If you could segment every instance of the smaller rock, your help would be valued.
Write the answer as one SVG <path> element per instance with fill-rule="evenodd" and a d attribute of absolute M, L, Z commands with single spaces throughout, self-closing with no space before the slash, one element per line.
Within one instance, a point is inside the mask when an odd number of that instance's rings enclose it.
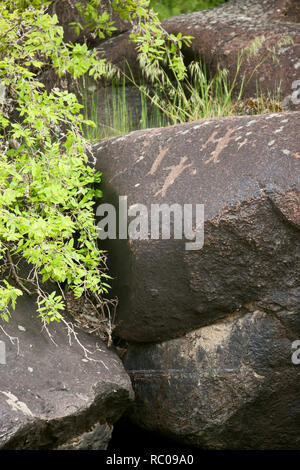
<path fill-rule="evenodd" d="M 110 438 L 113 424 L 123 413 L 132 402 L 133 396 L 130 380 L 117 354 L 96 337 L 87 334 L 79 330 L 75 331 L 76 336 L 62 323 L 52 324 L 48 326 L 51 337 L 42 327 L 42 323 L 37 316 L 35 300 L 25 294 L 19 300 L 8 324 L 3 325 L 4 330 L 0 328 L 0 343 L 5 345 L 5 360 L 0 362 L 0 449 L 15 450 L 31 450 L 64 448 L 73 449 L 105 449 Z"/>

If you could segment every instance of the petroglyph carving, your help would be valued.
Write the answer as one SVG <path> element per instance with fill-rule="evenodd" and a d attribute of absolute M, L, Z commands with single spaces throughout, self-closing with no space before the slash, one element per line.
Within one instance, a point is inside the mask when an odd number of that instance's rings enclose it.
<path fill-rule="evenodd" d="M 215 150 L 210 158 L 203 163 L 207 164 L 213 162 L 214 164 L 218 163 L 218 159 L 222 151 L 229 143 L 234 138 L 230 136 L 232 135 L 236 129 L 234 127 L 233 129 L 229 129 L 221 139 L 217 140 L 215 138 L 216 132 L 213 132 L 213 133 L 208 140 L 203 146 L 202 149 L 206 147 L 209 142 L 217 143 L 216 149 Z"/>
<path fill-rule="evenodd" d="M 165 149 L 161 149 L 150 170 L 147 174 L 148 175 L 154 175 L 156 172 L 163 159 L 167 153 L 168 152 L 168 148 L 163 148 Z"/>
<path fill-rule="evenodd" d="M 158 191 L 155 195 L 156 196 L 160 194 L 163 198 L 166 194 L 167 189 L 171 186 L 184 170 L 189 167 L 192 166 L 192 163 L 185 165 L 186 160 L 187 162 L 187 157 L 185 156 L 180 158 L 180 162 L 178 165 L 174 165 L 164 168 L 164 172 L 165 171 L 171 170 L 170 171 L 163 185 L 162 189 Z"/>

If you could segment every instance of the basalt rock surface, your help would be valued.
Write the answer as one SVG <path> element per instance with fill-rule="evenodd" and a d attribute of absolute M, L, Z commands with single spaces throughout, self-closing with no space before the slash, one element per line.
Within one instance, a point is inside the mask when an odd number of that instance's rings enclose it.
<path fill-rule="evenodd" d="M 64 42 L 86 42 L 91 47 L 99 45 L 103 40 L 98 37 L 92 30 L 92 28 L 88 25 L 88 21 L 81 15 L 76 7 L 76 1 L 72 0 L 54 0 L 49 5 L 48 10 L 51 15 L 56 14 L 58 18 L 59 24 L 64 28 Z M 114 23 L 115 31 L 113 31 L 113 35 L 117 35 L 129 30 L 131 27 L 130 23 L 122 20 L 119 14 L 114 11 L 109 0 L 101 0 L 101 2 L 97 9 L 99 14 L 99 16 L 105 12 L 109 14 L 111 19 Z M 76 22 L 82 26 L 79 35 L 75 32 L 74 26 L 70 23 Z M 87 0 L 81 0 L 79 3 L 83 6 L 87 4 Z"/>
<path fill-rule="evenodd" d="M 189 60 L 199 57 L 203 59 L 208 69 L 213 73 L 220 67 L 228 69 L 231 82 L 233 80 L 237 70 L 238 55 L 241 55 L 241 66 L 235 87 L 236 91 L 240 90 L 243 77 L 245 77 L 243 97 L 255 97 L 259 88 L 266 96 L 271 95 L 276 96 L 275 90 L 280 84 L 280 97 L 284 107 L 293 110 L 300 109 L 300 64 L 299 60 L 300 52 L 299 40 L 300 30 L 300 10 L 298 1 L 284 0 L 247 0 L 243 2 L 233 0 L 212 10 L 200 11 L 175 17 L 165 20 L 163 24 L 167 31 L 175 34 L 180 33 L 193 36 L 191 48 L 185 49 L 184 53 Z"/>
<path fill-rule="evenodd" d="M 108 263 L 113 280 L 113 292 L 119 299 L 115 333 L 126 340 L 136 342 L 157 342 L 181 336 L 190 331 L 211 324 L 229 315 L 249 302 L 261 301 L 271 307 L 279 305 L 289 310 L 290 302 L 299 306 L 300 240 L 299 210 L 300 206 L 299 176 L 300 164 L 298 131 L 300 122 L 300 112 L 206 120 L 164 128 L 136 131 L 124 136 L 103 141 L 93 146 L 94 164 L 104 174 L 103 197 L 99 203 L 109 203 L 115 206 L 119 214 L 119 196 L 127 196 L 127 206 L 130 210 L 128 225 L 135 223 L 140 211 L 134 212 L 140 203 L 146 212 L 146 224 L 140 220 L 145 232 L 139 234 L 141 226 L 126 240 L 127 235 L 116 232 L 116 239 L 101 240 L 99 246 L 109 252 Z M 169 210 L 174 203 L 179 211 L 179 222 L 183 222 L 184 204 L 191 204 L 194 211 L 197 205 L 204 205 L 204 246 L 201 245 L 201 223 L 195 232 L 195 212 L 193 222 L 197 246 L 185 236 L 190 234 L 181 228 L 180 237 L 174 240 L 173 229 L 178 227 L 171 216 L 170 239 L 162 239 L 162 220 L 160 220 L 158 239 L 150 232 L 155 229 L 151 217 L 154 204 L 166 204 Z M 122 199 L 122 214 L 127 213 Z M 168 218 L 163 221 L 168 227 Z"/>

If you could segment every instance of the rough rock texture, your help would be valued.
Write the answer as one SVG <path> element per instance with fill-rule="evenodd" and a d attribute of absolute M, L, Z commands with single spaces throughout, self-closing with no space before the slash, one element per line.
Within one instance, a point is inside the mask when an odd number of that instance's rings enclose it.
<path fill-rule="evenodd" d="M 218 17 L 221 17 L 225 19 L 232 20 L 234 16 L 244 19 L 255 18 L 258 23 L 266 23 L 270 21 L 300 23 L 300 6 L 298 0 L 229 0 L 229 1 L 215 8 L 214 10 Z M 204 14 L 208 14 L 213 12 L 213 10 L 207 10 Z M 215 16 L 216 14 L 208 16 Z"/>
<path fill-rule="evenodd" d="M 97 423 L 96 425 L 92 427 L 92 430 L 88 431 L 77 437 L 72 439 L 63 445 L 59 446 L 57 450 L 107 450 L 110 441 L 112 436 L 112 426 L 106 423 L 104 424 Z"/>
<path fill-rule="evenodd" d="M 291 312 L 279 305 L 273 312 L 268 307 L 252 303 L 224 320 L 189 333 L 184 337 L 155 345 L 131 345 L 125 359 L 125 365 L 132 378 L 136 397 L 135 405 L 130 414 L 132 421 L 149 430 L 158 432 L 188 444 L 211 449 L 248 449 L 257 450 L 300 449 L 300 416 L 299 405 L 300 383 L 300 366 L 293 365 L 291 359 L 291 342 L 299 337 L 300 331 L 299 303 Z"/>
<path fill-rule="evenodd" d="M 281 85 L 280 97 L 285 107 L 291 109 L 300 109 L 300 64 L 299 60 L 300 52 L 299 38 L 300 34 L 300 21 L 300 9 L 298 0 L 250 0 L 242 1 L 234 0 L 213 9 L 182 15 L 165 20 L 163 24 L 167 31 L 171 33 L 183 33 L 194 37 L 191 48 L 185 50 L 185 54 L 191 59 L 195 57 L 202 57 L 209 70 L 213 71 L 220 67 L 229 69 L 231 81 L 236 73 L 237 59 L 243 48 L 248 47 L 255 38 L 261 38 L 261 44 L 252 55 L 248 53 L 243 55 L 242 64 L 236 86 L 236 91 L 240 89 L 242 76 L 245 76 L 244 97 L 256 96 L 258 86 L 266 94 L 274 92 L 275 87 Z M 288 42 L 284 39 L 288 38 Z"/>
<path fill-rule="evenodd" d="M 0 449 L 16 450 L 21 449 L 50 449 L 61 448 L 106 449 L 112 429 L 112 425 L 123 413 L 132 401 L 133 394 L 129 378 L 118 356 L 97 339 L 77 330 L 80 346 L 73 336 L 69 337 L 65 326 L 61 324 L 52 325 L 48 328 L 56 345 L 51 340 L 37 316 L 34 301 L 25 294 L 17 306 L 8 325 L 1 324 L 0 338 L 6 345 L 6 364 L 0 364 Z M 7 334 L 18 339 L 19 345 L 11 343 L 9 337 L 2 331 L 2 326 Z M 85 357 L 83 346 L 87 349 L 90 360 Z"/>
<path fill-rule="evenodd" d="M 119 298 L 116 334 L 129 341 L 154 342 L 182 336 L 186 332 L 210 324 L 242 307 L 245 303 L 259 300 L 271 305 L 280 305 L 288 310 L 290 302 L 299 302 L 300 244 L 299 205 L 300 201 L 299 180 L 300 160 L 298 132 L 300 121 L 300 112 L 206 120 L 164 128 L 133 132 L 128 135 L 100 142 L 93 147 L 96 166 L 104 174 L 104 197 L 99 203 L 108 202 L 118 207 L 118 196 L 127 196 L 128 207 L 142 203 L 147 209 L 149 217 L 149 239 L 114 239 L 101 241 L 101 248 L 108 249 L 114 292 Z M 150 239 L 150 224 L 151 204 L 192 204 L 195 212 L 196 204 L 204 204 L 204 248 L 195 250 L 186 250 L 186 238 L 174 240 L 172 227 L 170 240 Z M 134 221 L 133 213 L 128 222 Z"/>

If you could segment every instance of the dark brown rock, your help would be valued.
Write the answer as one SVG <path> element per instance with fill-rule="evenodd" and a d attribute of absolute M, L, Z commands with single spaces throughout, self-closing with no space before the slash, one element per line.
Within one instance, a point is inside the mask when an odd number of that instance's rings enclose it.
<path fill-rule="evenodd" d="M 210 324 L 240 308 L 247 302 L 268 299 L 268 304 L 288 304 L 291 290 L 299 285 L 300 258 L 299 209 L 299 174 L 300 164 L 298 140 L 300 112 L 206 120 L 165 128 L 136 131 L 128 135 L 100 142 L 93 147 L 96 167 L 104 173 L 104 199 L 98 202 L 109 202 L 118 206 L 118 196 L 128 196 L 128 207 L 142 203 L 151 214 L 151 204 L 194 204 L 204 204 L 204 248 L 196 250 L 186 250 L 186 239 L 173 240 L 172 228 L 170 240 L 154 239 L 105 240 L 100 242 L 100 248 L 108 249 L 108 263 L 113 277 L 113 294 L 119 297 L 116 334 L 129 341 L 154 342 L 181 336 L 188 331 Z"/>
<path fill-rule="evenodd" d="M 0 448 L 9 450 L 69 448 L 92 449 L 105 449 L 110 438 L 113 424 L 132 402 L 133 394 L 130 381 L 117 354 L 105 346 L 100 340 L 76 329 L 78 342 L 73 335 L 69 336 L 65 325 L 61 323 L 49 325 L 52 340 L 48 335 L 36 313 L 34 300 L 25 294 L 19 301 L 8 325 L 1 323 L 0 338 L 6 349 L 6 360 L 0 363 Z M 14 338 L 13 345 L 7 335 Z M 86 356 L 83 348 L 89 351 Z"/>
<path fill-rule="evenodd" d="M 270 21 L 300 23 L 300 8 L 298 0 L 229 0 L 225 3 L 215 8 L 215 10 L 220 17 L 226 17 L 229 19 L 235 16 L 245 19 L 250 18 L 256 19 L 257 22 L 266 23 Z"/>
<path fill-rule="evenodd" d="M 230 80 L 234 79 L 237 68 L 238 55 L 256 40 L 260 40 L 259 46 L 255 48 L 255 54 L 244 53 L 235 89 L 239 92 L 242 79 L 245 75 L 244 92 L 244 97 L 256 97 L 258 87 L 267 97 L 270 92 L 273 96 L 276 88 L 281 84 L 280 98 L 286 108 L 295 110 L 300 108 L 299 92 L 300 88 L 300 48 L 299 44 L 300 28 L 299 21 L 300 17 L 298 1 L 282 0 L 267 0 L 262 2 L 257 0 L 248 0 L 244 2 L 233 0 L 212 10 L 200 11 L 171 18 L 164 21 L 163 25 L 168 32 L 176 34 L 180 32 L 194 37 L 191 48 L 185 49 L 184 53 L 191 60 L 198 57 L 203 59 L 212 74 L 219 68 L 228 68 Z"/>
<path fill-rule="evenodd" d="M 300 449 L 300 421 L 299 416 L 300 366 L 292 363 L 292 341 L 299 338 L 300 332 L 299 304 L 288 310 L 278 307 L 276 312 L 270 312 L 269 308 L 253 303 L 233 314 L 226 319 L 192 332 L 181 338 L 154 345 L 131 345 L 125 359 L 125 365 L 132 379 L 136 397 L 135 404 L 130 414 L 131 419 L 140 426 L 177 440 L 181 443 L 198 446 L 202 449 L 242 450 L 259 450 Z"/>

